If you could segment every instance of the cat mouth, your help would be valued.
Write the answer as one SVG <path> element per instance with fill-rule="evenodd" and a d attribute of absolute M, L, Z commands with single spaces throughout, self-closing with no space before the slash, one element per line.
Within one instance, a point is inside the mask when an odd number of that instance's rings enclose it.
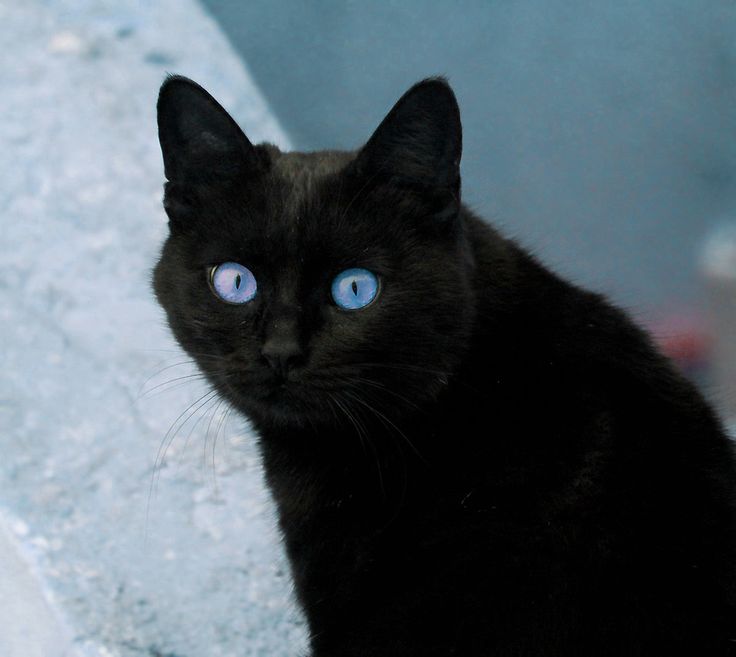
<path fill-rule="evenodd" d="M 315 393 L 308 385 L 296 380 L 275 375 L 268 375 L 261 377 L 251 377 L 234 380 L 225 383 L 236 399 L 250 399 L 262 405 L 272 405 L 276 407 L 297 407 L 309 402 L 314 399 Z"/>
<path fill-rule="evenodd" d="M 305 385 L 286 380 L 265 385 L 253 386 L 243 382 L 236 387 L 231 385 L 233 392 L 229 397 L 248 414 L 280 423 L 302 425 L 306 422 L 329 422 L 332 415 L 330 409 L 327 393 L 323 394 Z"/>
<path fill-rule="evenodd" d="M 253 415 L 279 423 L 296 424 L 302 425 L 306 422 L 320 424 L 324 423 L 331 424 L 335 421 L 336 410 L 334 398 L 339 395 L 339 390 L 323 381 L 302 374 L 296 373 L 285 378 L 270 372 L 251 370 L 238 376 L 229 375 L 220 379 L 219 386 L 223 394 L 235 407 L 240 409 L 247 415 Z"/>

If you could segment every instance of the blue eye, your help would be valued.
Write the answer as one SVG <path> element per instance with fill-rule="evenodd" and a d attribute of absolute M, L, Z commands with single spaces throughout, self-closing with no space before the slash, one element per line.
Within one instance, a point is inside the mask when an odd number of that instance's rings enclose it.
<path fill-rule="evenodd" d="M 256 279 L 250 270 L 239 264 L 232 262 L 226 262 L 212 269 L 211 274 L 211 284 L 214 291 L 221 299 L 229 303 L 238 304 L 246 303 L 255 297 L 257 289 Z"/>
<path fill-rule="evenodd" d="M 379 285 L 377 277 L 370 271 L 360 268 L 353 268 L 344 271 L 337 275 L 333 281 L 331 289 L 333 299 L 338 306 L 346 310 L 354 310 L 362 308 L 371 303 L 377 295 Z"/>

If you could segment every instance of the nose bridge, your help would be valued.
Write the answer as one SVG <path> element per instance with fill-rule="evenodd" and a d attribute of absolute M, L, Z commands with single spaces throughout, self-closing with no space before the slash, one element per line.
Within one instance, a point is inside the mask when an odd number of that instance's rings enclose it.
<path fill-rule="evenodd" d="M 304 360 L 304 351 L 301 336 L 301 309 L 298 303 L 295 285 L 286 285 L 279 289 L 275 290 L 268 314 L 266 319 L 261 354 L 270 367 L 284 379 L 288 377 L 288 372 Z"/>
<path fill-rule="evenodd" d="M 300 350 L 302 345 L 302 309 L 299 298 L 299 282 L 298 273 L 295 267 L 286 267 L 276 281 L 271 293 L 271 297 L 263 324 L 263 344 L 267 349 L 279 349 L 286 348 L 287 351 Z"/>
<path fill-rule="evenodd" d="M 286 338 L 290 337 L 298 342 L 301 309 L 298 297 L 298 283 L 296 275 L 292 272 L 280 277 L 274 289 L 267 313 L 264 340 L 267 341 L 274 338 Z"/>
<path fill-rule="evenodd" d="M 264 338 L 264 343 L 273 342 L 299 342 L 300 329 L 298 311 L 293 307 L 281 306 L 272 310 L 265 325 Z"/>

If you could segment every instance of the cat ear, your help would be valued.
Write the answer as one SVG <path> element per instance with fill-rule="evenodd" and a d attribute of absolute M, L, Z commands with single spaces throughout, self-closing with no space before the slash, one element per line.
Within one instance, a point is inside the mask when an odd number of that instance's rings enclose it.
<path fill-rule="evenodd" d="M 436 191 L 444 190 L 455 193 L 458 203 L 460 182 L 459 168 L 462 146 L 462 130 L 458 105 L 454 93 L 444 78 L 429 78 L 414 85 L 397 102 L 359 153 L 356 160 L 356 165 L 361 174 L 383 179 L 402 185 Z"/>
<path fill-rule="evenodd" d="M 258 155 L 252 144 L 228 113 L 211 95 L 195 82 L 182 76 L 169 76 L 160 89 L 157 107 L 159 140 L 162 150 L 166 177 L 170 182 L 188 184 L 205 183 L 232 179 L 258 169 Z"/>

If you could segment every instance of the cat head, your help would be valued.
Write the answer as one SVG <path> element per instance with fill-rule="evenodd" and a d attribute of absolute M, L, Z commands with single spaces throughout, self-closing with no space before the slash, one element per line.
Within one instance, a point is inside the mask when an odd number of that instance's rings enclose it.
<path fill-rule="evenodd" d="M 443 79 L 429 79 L 415 85 L 401 98 L 358 152 L 283 153 L 270 144 L 253 145 L 226 111 L 200 85 L 176 75 L 163 82 L 158 103 L 158 124 L 166 177 L 164 205 L 169 218 L 170 233 L 154 272 L 154 290 L 176 337 L 224 398 L 259 424 L 302 425 L 340 421 L 346 410 L 397 418 L 438 397 L 457 368 L 467 345 L 473 308 L 469 258 L 460 203 L 461 124 L 454 94 Z"/>

